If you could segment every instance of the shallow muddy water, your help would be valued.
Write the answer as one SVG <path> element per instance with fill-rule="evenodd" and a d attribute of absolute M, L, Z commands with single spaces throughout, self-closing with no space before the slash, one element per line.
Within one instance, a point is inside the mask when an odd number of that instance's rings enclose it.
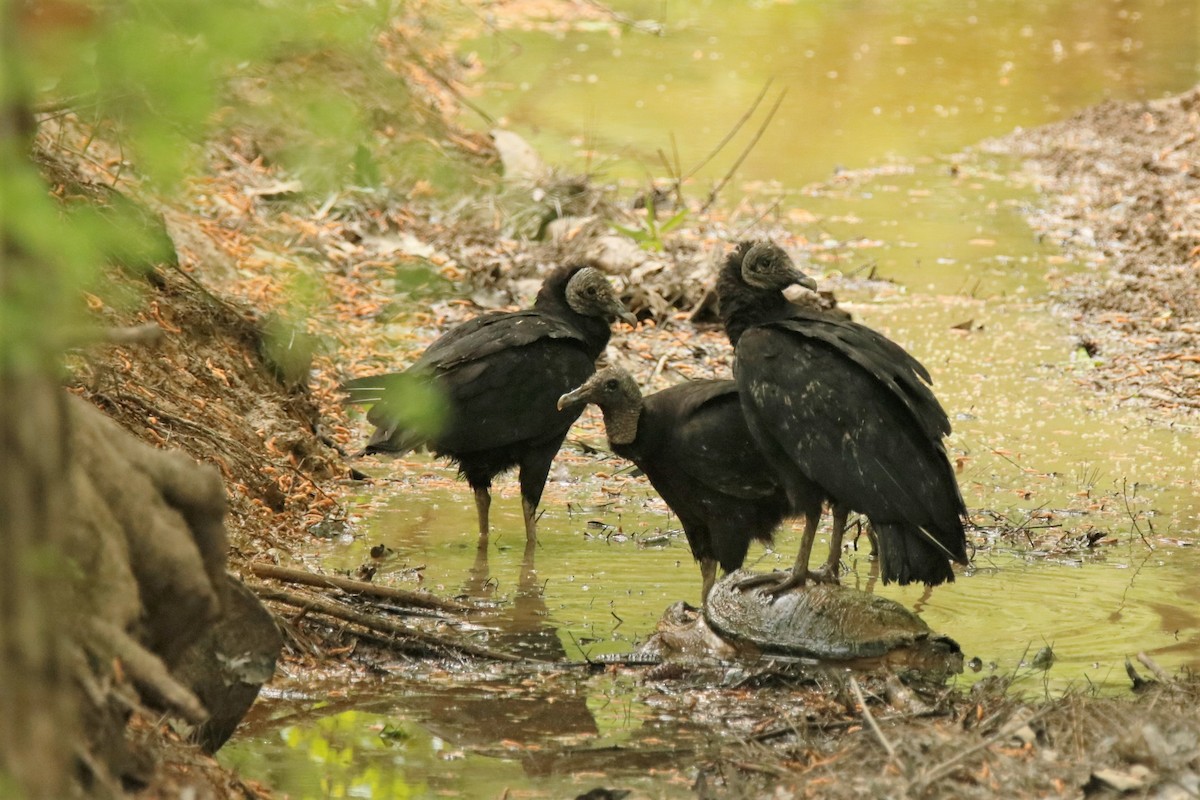
<path fill-rule="evenodd" d="M 1149 422 L 1130 399 L 1097 393 L 1088 383 L 1091 362 L 1046 298 L 1056 274 L 1088 268 L 1035 241 L 1020 212 L 1036 195 L 1007 177 L 1015 165 L 975 156 L 951 171 L 947 154 L 1013 128 L 1056 119 L 1104 98 L 1154 97 L 1196 82 L 1198 3 L 970 3 L 955 11 L 933 3 L 802 4 L 646 2 L 613 4 L 634 18 L 656 17 L 667 24 L 662 38 L 604 24 L 558 33 L 506 31 L 465 44 L 492 65 L 480 103 L 569 169 L 602 164 L 607 174 L 641 177 L 674 136 L 684 170 L 702 159 L 771 78 L 788 96 L 727 198 L 749 186 L 780 199 L 779 213 L 815 244 L 809 269 L 819 278 L 874 275 L 887 281 L 838 281 L 838 300 L 861 321 L 885 331 L 926 363 L 955 428 L 948 447 L 976 525 L 974 562 L 955 583 L 932 591 L 876 585 L 866 552 L 847 551 L 843 581 L 897 599 L 957 641 L 980 668 L 958 678 L 963 684 L 992 674 L 1019 676 L 1018 689 L 1033 693 L 1093 685 L 1112 692 L 1128 686 L 1123 661 L 1144 650 L 1165 667 L 1200 666 L 1200 449 L 1194 428 Z M 296 797 L 430 797 L 573 796 L 596 785 L 620 785 L 650 797 L 689 797 L 686 763 L 671 747 L 700 748 L 714 736 L 666 714 L 630 676 L 504 674 L 463 682 L 450 673 L 420 674 L 399 667 L 367 687 L 304 687 L 305 696 L 286 697 L 287 679 L 260 702 L 221 758 Z M 313 558 L 324 568 L 354 569 L 377 543 L 393 549 L 375 579 L 451 595 L 493 598 L 500 606 L 477 633 L 482 642 L 538 658 L 569 661 L 630 650 L 647 637 L 668 604 L 699 599 L 699 572 L 673 519 L 648 486 L 621 473 L 628 465 L 607 455 L 587 456 L 568 443 L 546 490 L 539 545 L 529 562 L 514 479 L 497 483 L 486 559 L 481 558 L 470 491 L 445 466 L 423 459 L 367 468 L 395 479 L 364 496 L 356 533 L 321 545 Z M 754 546 L 747 565 L 759 570 L 790 566 L 799 532 L 789 527 L 770 550 Z M 709 181 L 721 175 L 744 144 L 743 140 L 696 177 Z M 1048 671 L 1031 667 L 1034 654 L 1049 645 L 1056 657 Z M 571 436 L 600 444 L 594 424 Z M 835 178 L 836 166 L 874 170 Z"/>
<path fill-rule="evenodd" d="M 771 82 L 763 105 L 724 152 L 695 174 L 701 181 L 721 177 L 750 140 L 781 91 L 785 93 L 775 118 L 740 168 L 740 177 L 797 187 L 829 176 L 838 166 L 853 169 L 894 156 L 907 159 L 942 156 L 999 133 L 1056 120 L 1105 99 L 1148 99 L 1188 88 L 1198 80 L 1200 6 L 1195 0 L 1094 3 L 1083 0 L 975 0 L 954 5 L 928 0 L 821 3 L 645 0 L 607 4 L 638 25 L 629 26 L 606 16 L 573 26 L 548 19 L 481 31 L 458 48 L 483 62 L 478 104 L 503 125 L 530 139 L 553 163 L 569 168 L 644 179 L 648 173 L 664 177 L 659 149 L 686 174 L 698 166 Z"/>

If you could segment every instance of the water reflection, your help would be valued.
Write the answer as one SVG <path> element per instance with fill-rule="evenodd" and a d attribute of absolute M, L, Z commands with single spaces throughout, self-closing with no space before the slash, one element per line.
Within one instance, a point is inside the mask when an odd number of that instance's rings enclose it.
<path fill-rule="evenodd" d="M 543 587 L 539 582 L 535 562 L 537 544 L 527 541 L 520 561 L 515 589 L 507 599 L 503 613 L 489 621 L 491 644 L 499 649 L 529 658 L 548 661 L 563 661 L 566 657 L 566 652 L 559 639 L 556 628 L 550 624 L 550 614 L 545 602 Z M 497 600 L 498 581 L 492 576 L 489 561 L 489 535 L 479 537 L 474 561 L 469 570 L 462 592 L 466 597 L 482 600 Z"/>
<path fill-rule="evenodd" d="M 553 798 L 573 797 L 602 782 L 640 789 L 658 798 L 694 797 L 684 779 L 672 787 L 663 778 L 689 766 L 704 745 L 701 736 L 676 723 L 653 725 L 633 736 L 601 737 L 582 692 L 569 679 L 553 675 L 534 684 L 501 679 L 464 685 L 395 684 L 382 700 L 378 693 L 349 695 L 335 704 L 271 700 L 259 704 L 234 741 L 220 754 L 223 762 L 246 774 L 252 774 L 294 797 L 501 797 L 520 785 L 522 797 Z"/>
<path fill-rule="evenodd" d="M 381 676 L 354 687 L 316 688 L 317 700 L 268 699 L 258 704 L 222 759 L 301 798 L 355 794 L 411 796 L 497 797 L 517 786 L 531 797 L 571 797 L 587 789 L 596 776 L 661 797 L 693 797 L 684 775 L 715 734 L 649 706 L 636 674 L 592 675 L 574 668 L 511 673 L 508 667 L 467 675 L 398 663 Z M 1200 548 L 1148 549 L 1137 539 L 1069 555 L 1032 551 L 1017 542 L 988 547 L 954 583 L 936 588 L 881 586 L 864 537 L 844 557 L 845 583 L 916 607 L 933 629 L 949 634 L 983 664 L 981 672 L 962 676 L 964 682 L 994 675 L 1019 677 L 1018 689 L 1035 694 L 1075 686 L 1127 687 L 1123 661 L 1143 650 L 1168 669 L 1200 663 L 1200 589 L 1195 580 Z M 579 661 L 588 649 L 629 650 L 673 600 L 695 594 L 694 567 L 683 543 L 639 549 L 636 538 L 585 538 L 586 521 L 563 510 L 594 481 L 595 468 L 574 465 L 571 480 L 551 482 L 544 500 L 540 548 L 525 547 L 521 516 L 515 511 L 497 520 L 491 543 L 482 546 L 470 520 L 474 510 L 448 482 L 452 469 L 432 466 L 428 486 L 412 485 L 392 499 L 397 513 L 380 515 L 397 525 L 377 527 L 370 537 L 337 545 L 325 557 L 328 566 L 357 564 L 380 537 L 395 549 L 398 562 L 426 564 L 425 581 L 443 593 L 463 592 L 501 604 L 495 616 L 484 621 L 492 646 L 519 650 L 535 657 Z M 661 513 L 645 491 L 623 491 L 610 513 L 628 531 L 646 530 Z M 789 566 L 799 531 L 787 531 L 770 552 L 756 546 L 750 556 L 758 570 Z M 1057 660 L 1047 673 L 1032 666 L 1034 653 L 1051 645 Z M 413 517 L 424 519 L 436 536 L 409 524 Z"/>

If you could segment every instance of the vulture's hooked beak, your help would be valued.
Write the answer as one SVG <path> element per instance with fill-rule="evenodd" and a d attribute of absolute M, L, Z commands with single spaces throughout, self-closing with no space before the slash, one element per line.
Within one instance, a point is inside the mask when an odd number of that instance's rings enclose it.
<path fill-rule="evenodd" d="M 797 285 L 812 291 L 817 291 L 818 285 L 814 279 L 797 269 L 793 269 L 792 281 L 793 285 Z"/>
<path fill-rule="evenodd" d="M 626 322 L 631 326 L 637 328 L 638 320 L 634 314 L 624 307 L 624 305 L 617 301 L 617 306 L 614 310 L 615 315 L 620 319 Z"/>
<path fill-rule="evenodd" d="M 560 411 L 564 410 L 567 406 L 572 405 L 580 401 L 583 396 L 585 387 L 582 386 L 570 392 L 562 395 L 561 395 L 557 402 L 557 409 Z"/>

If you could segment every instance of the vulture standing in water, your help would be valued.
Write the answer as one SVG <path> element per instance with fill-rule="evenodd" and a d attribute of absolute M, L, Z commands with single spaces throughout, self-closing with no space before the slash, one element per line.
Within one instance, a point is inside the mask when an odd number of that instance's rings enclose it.
<path fill-rule="evenodd" d="M 950 562 L 967 563 L 963 501 L 941 438 L 950 432 L 948 417 L 930 390 L 927 370 L 897 344 L 865 326 L 793 306 L 782 291 L 794 283 L 813 289 L 814 282 L 795 268 L 786 252 L 771 242 L 743 242 L 727 259 L 716 283 L 720 313 L 736 355 L 735 376 L 749 429 L 788 493 L 793 513 L 805 515 L 806 525 L 793 572 L 770 590 L 778 594 L 811 578 L 836 582 L 846 518 L 850 510 L 864 514 L 876 529 L 883 582 L 938 584 L 955 579 Z M 831 501 L 833 524 L 828 561 L 819 570 L 809 573 L 808 566 L 823 499 Z M 755 583 L 777 582 L 773 575 Z"/>
<path fill-rule="evenodd" d="M 682 383 L 643 398 L 631 374 L 612 367 L 598 371 L 583 385 L 558 400 L 560 409 L 579 403 L 593 403 L 601 409 L 610 446 L 615 453 L 635 463 L 680 520 L 693 555 L 701 567 L 703 600 L 715 582 L 717 564 L 727 573 L 742 567 L 751 540 L 770 543 L 775 529 L 789 512 L 788 497 L 761 455 L 746 426 L 734 380 L 699 380 Z"/>
<path fill-rule="evenodd" d="M 636 320 L 619 301 L 605 276 L 594 268 L 576 265 L 558 268 L 546 278 L 531 309 L 486 314 L 456 326 L 431 344 L 416 362 L 404 372 L 356 379 L 343 385 L 351 402 L 374 403 L 366 418 L 376 427 L 364 451 L 402 454 L 422 445 L 456 463 L 474 492 L 480 535 L 488 535 L 491 479 L 506 470 L 517 466 L 527 541 L 536 541 L 536 512 L 553 459 L 573 422 L 585 406 L 557 407 L 558 398 L 590 377 L 610 337 L 609 321 L 618 317 L 634 325 Z M 429 419 L 431 403 L 436 419 Z"/>

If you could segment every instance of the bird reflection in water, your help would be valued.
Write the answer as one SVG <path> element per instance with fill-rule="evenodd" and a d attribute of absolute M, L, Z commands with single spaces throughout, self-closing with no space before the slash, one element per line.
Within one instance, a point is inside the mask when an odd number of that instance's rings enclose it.
<path fill-rule="evenodd" d="M 508 604 L 497 616 L 489 620 L 489 641 L 491 645 L 515 654 L 535 659 L 553 661 L 565 660 L 566 653 L 555 627 L 551 624 L 549 611 L 544 601 L 544 584 L 539 581 L 535 563 L 536 542 L 526 540 L 515 587 Z M 483 536 L 478 540 L 476 556 L 463 585 L 462 594 L 472 599 L 488 601 L 502 603 L 502 581 L 491 574 L 489 559 L 489 537 Z"/>

